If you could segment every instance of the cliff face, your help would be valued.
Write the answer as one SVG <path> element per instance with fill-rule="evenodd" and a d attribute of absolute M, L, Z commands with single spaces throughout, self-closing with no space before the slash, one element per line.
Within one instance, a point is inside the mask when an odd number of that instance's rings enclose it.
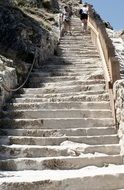
<path fill-rule="evenodd" d="M 46 19 L 46 21 L 44 17 L 45 17 L 42 11 L 38 9 L 34 10 L 33 7 L 29 10 L 26 6 L 31 4 L 33 6 L 37 5 L 39 6 L 41 5 L 40 1 L 33 1 L 27 0 L 24 5 L 23 3 L 23 8 L 22 10 L 18 9 L 17 5 L 22 5 L 23 1 L 19 0 L 17 1 L 12 2 L 8 1 L 7 0 L 8 4 L 13 4 L 16 2 L 16 7 L 10 6 L 4 6 L 7 4 L 5 0 L 3 5 L 1 1 L 0 10 L 0 50 L 2 54 L 9 57 L 13 59 L 20 59 L 24 61 L 31 62 L 36 48 L 38 48 L 41 54 L 41 58 L 43 59 L 45 58 L 43 49 L 47 47 L 49 51 L 47 52 L 53 52 L 54 47 L 53 46 L 53 35 L 51 38 L 50 32 L 52 31 L 52 27 L 55 23 L 54 15 L 51 16 L 52 23 Z M 39 19 L 37 19 L 38 17 L 39 15 Z M 33 2 L 33 4 L 30 3 Z M 30 15 L 29 13 L 30 10 Z"/>
<path fill-rule="evenodd" d="M 53 11 L 58 11 L 59 7 L 58 5 L 58 1 L 56 0 L 0 0 L 0 4 L 2 5 L 11 6 L 18 6 L 22 7 L 23 6 L 34 7 L 43 8 L 43 7 Z"/>
<path fill-rule="evenodd" d="M 0 74 L 4 79 L 4 83 L 10 88 L 15 88 L 15 87 L 19 81 L 24 81 L 26 74 L 27 76 L 28 69 L 26 65 L 30 66 L 33 61 L 35 52 L 37 49 L 38 53 L 38 63 L 35 67 L 39 66 L 43 60 L 54 54 L 54 50 L 58 41 L 58 36 L 59 32 L 58 25 L 59 27 L 58 20 L 58 14 L 57 14 L 59 6 L 57 0 L 0 0 L 0 55 Z M 5 99 L 9 97 L 12 94 L 7 92 L 0 87 L 0 108 L 3 103 Z M 19 76 L 18 81 L 17 76 Z"/>
<path fill-rule="evenodd" d="M 10 7 L 0 6 L 0 50 L 3 54 L 12 58 L 13 59 L 19 59 L 24 60 L 28 62 L 32 61 L 33 55 L 35 51 L 36 48 L 42 48 L 42 43 L 43 39 L 47 44 L 47 40 L 49 40 L 49 33 L 39 25 L 40 24 L 33 19 L 25 14 L 20 10 L 16 8 Z"/>

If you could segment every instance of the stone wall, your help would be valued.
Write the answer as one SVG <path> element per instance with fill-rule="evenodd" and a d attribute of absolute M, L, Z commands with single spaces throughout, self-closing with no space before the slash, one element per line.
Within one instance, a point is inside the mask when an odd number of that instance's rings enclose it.
<path fill-rule="evenodd" d="M 118 133 L 120 140 L 121 149 L 121 153 L 124 154 L 124 80 L 122 79 L 117 81 L 114 84 L 114 95 L 115 103 L 116 113 L 116 117 L 118 125 Z"/>

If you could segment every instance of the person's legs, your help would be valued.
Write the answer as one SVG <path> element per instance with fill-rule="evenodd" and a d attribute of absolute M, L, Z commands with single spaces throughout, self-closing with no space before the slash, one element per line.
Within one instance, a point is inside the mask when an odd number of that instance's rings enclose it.
<path fill-rule="evenodd" d="M 70 35 L 72 35 L 72 30 L 71 25 L 71 21 L 68 22 L 68 27 Z"/>
<path fill-rule="evenodd" d="M 84 19 L 84 31 L 87 31 L 87 19 Z"/>
<path fill-rule="evenodd" d="M 59 36 L 63 37 L 64 35 L 68 30 L 68 26 L 66 20 L 65 22 L 64 20 L 63 25 L 61 32 L 61 35 Z"/>
<path fill-rule="evenodd" d="M 82 32 L 84 32 L 84 28 L 85 22 L 84 24 L 84 19 L 81 20 L 82 22 L 81 26 L 82 24 Z"/>
<path fill-rule="evenodd" d="M 64 21 L 64 25 L 65 33 L 69 32 L 68 31 L 69 26 L 68 28 L 68 22 L 66 21 Z"/>

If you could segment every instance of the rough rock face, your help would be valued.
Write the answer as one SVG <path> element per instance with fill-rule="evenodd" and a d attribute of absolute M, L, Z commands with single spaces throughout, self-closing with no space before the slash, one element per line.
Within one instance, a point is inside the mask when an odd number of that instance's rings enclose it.
<path fill-rule="evenodd" d="M 34 66 L 36 67 L 43 63 L 41 62 L 53 54 L 57 44 L 59 36 L 58 19 L 58 14 L 53 14 L 58 8 L 58 1 L 54 0 L 0 0 L 0 51 L 2 56 L 0 58 L 0 74 L 4 77 L 6 85 L 10 88 L 15 88 L 17 81 L 17 76 L 22 76 L 18 78 L 18 83 L 22 77 L 21 84 L 24 79 L 26 74 L 27 74 L 29 66 L 33 61 L 36 49 L 37 51 L 37 57 L 38 63 Z M 6 99 L 12 94 L 7 92 L 2 89 L 0 89 L 0 107 Z M 47 11 L 49 8 L 49 12 Z M 15 69 L 17 72 L 16 74 Z"/>
<path fill-rule="evenodd" d="M 0 79 L 4 78 L 4 84 L 9 88 L 15 88 L 17 84 L 17 77 L 15 69 L 12 67 L 8 67 L 7 65 L 11 66 L 13 65 L 13 61 L 2 56 L 0 56 Z M 1 111 L 1 107 L 4 103 L 4 101 L 10 97 L 12 93 L 10 91 L 10 93 L 6 91 L 2 88 L 0 86 L 0 109 Z"/>
<path fill-rule="evenodd" d="M 52 11 L 56 12 L 56 10 L 57 12 L 59 8 L 57 0 L 0 0 L 0 4 L 4 5 L 19 6 L 24 7 L 22 6 L 35 7 L 41 8 L 43 7 L 51 10 Z"/>
<path fill-rule="evenodd" d="M 45 57 L 45 53 L 47 50 L 47 57 L 50 52 L 53 52 L 54 47 L 52 40 L 50 36 L 49 32 L 42 28 L 39 23 L 25 14 L 20 10 L 16 8 L 3 6 L 0 6 L 0 51 L 7 56 L 8 56 L 13 59 L 19 59 L 23 60 L 27 62 L 32 62 L 36 48 L 39 49 L 41 57 L 43 60 Z"/>
<path fill-rule="evenodd" d="M 124 80 L 122 79 L 117 81 L 116 81 L 114 85 L 114 94 L 115 98 L 116 112 L 116 118 L 119 126 L 118 126 L 119 128 L 118 133 L 120 138 L 121 152 L 123 155 L 124 153 L 124 100 L 123 102 L 124 98 Z"/>

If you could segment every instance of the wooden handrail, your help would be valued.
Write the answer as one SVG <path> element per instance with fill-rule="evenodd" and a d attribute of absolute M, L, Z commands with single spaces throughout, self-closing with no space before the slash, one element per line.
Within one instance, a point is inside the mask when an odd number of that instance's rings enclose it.
<path fill-rule="evenodd" d="M 100 41 L 99 36 L 99 34 L 93 25 L 89 22 L 88 25 L 93 31 L 96 35 L 97 37 L 97 43 L 100 53 L 103 63 L 104 73 L 105 71 L 105 77 L 107 82 L 110 83 L 111 81 L 107 67 L 106 61 L 104 55 Z"/>
<path fill-rule="evenodd" d="M 115 55 L 115 50 L 111 40 L 109 38 L 104 25 L 103 22 L 94 17 L 94 11 L 90 5 L 89 6 L 89 13 L 88 26 L 90 27 L 91 31 L 91 36 L 93 41 L 97 47 L 101 57 L 103 65 L 104 73 L 106 84 L 106 88 L 107 88 L 109 93 L 110 103 L 114 120 L 114 121 L 116 125 L 116 121 L 115 104 L 113 92 L 113 85 L 116 80 L 120 79 L 120 67 L 119 62 Z"/>

